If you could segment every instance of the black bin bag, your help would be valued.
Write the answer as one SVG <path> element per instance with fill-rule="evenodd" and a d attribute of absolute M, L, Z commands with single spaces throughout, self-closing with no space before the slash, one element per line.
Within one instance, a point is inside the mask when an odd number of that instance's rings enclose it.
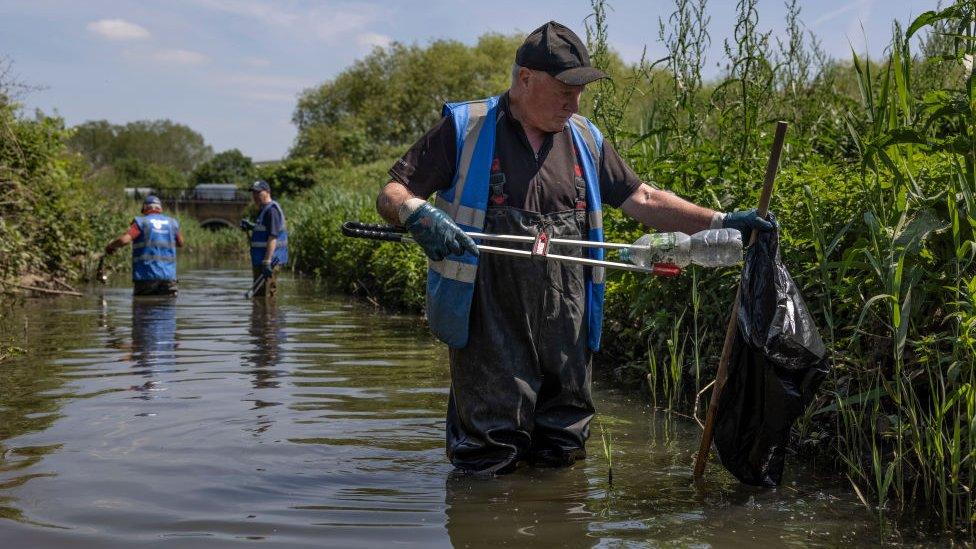
<path fill-rule="evenodd" d="M 828 362 L 823 342 L 801 295 L 780 258 L 778 232 L 774 230 L 760 235 L 755 244 L 746 251 L 735 340 L 729 364 L 727 381 L 719 402 L 714 439 L 721 462 L 740 482 L 757 486 L 775 486 L 780 484 L 791 426 L 805 410 L 828 371 Z"/>

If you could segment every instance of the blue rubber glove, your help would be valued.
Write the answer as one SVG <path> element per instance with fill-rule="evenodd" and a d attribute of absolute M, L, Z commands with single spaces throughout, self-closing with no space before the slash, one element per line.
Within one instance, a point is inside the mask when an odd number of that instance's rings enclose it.
<path fill-rule="evenodd" d="M 270 278 L 273 274 L 273 268 L 270 264 L 266 263 L 262 263 L 262 274 L 266 277 Z"/>
<path fill-rule="evenodd" d="M 478 252 L 475 242 L 443 211 L 425 202 L 404 219 L 404 223 L 414 239 L 423 249 L 428 258 L 434 261 L 440 261 L 452 254 L 459 255 L 467 251 L 478 257 Z"/>
<path fill-rule="evenodd" d="M 757 229 L 761 232 L 771 231 L 774 227 L 774 221 L 759 218 L 756 207 L 748 210 L 737 211 L 726 213 L 722 222 L 722 228 L 731 228 L 739 231 L 747 239 L 753 229 Z"/>

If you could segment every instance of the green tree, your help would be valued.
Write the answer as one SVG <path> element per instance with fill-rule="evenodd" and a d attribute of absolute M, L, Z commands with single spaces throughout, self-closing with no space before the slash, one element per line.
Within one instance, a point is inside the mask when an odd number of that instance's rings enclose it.
<path fill-rule="evenodd" d="M 507 89 L 515 53 L 523 37 L 490 33 L 482 36 L 473 47 L 451 40 L 436 40 L 426 47 L 396 43 L 385 49 L 378 48 L 331 80 L 305 91 L 300 98 L 293 117 L 299 132 L 291 156 L 309 156 L 339 162 L 362 162 L 412 142 L 436 121 L 444 102 L 474 99 L 497 94 Z"/>
<path fill-rule="evenodd" d="M 196 184 L 207 183 L 232 183 L 241 187 L 247 185 L 253 177 L 255 171 L 252 159 L 235 148 L 218 153 L 214 157 L 198 166 L 193 172 L 192 179 Z"/>
<path fill-rule="evenodd" d="M 115 183 L 114 187 L 147 187 L 157 190 L 164 188 L 182 188 L 186 186 L 187 180 L 180 172 L 169 166 L 147 163 L 130 157 L 117 160 L 112 164 L 112 173 Z"/>
<path fill-rule="evenodd" d="M 294 194 L 311 187 L 320 179 L 319 172 L 327 166 L 321 162 L 311 158 L 292 158 L 282 161 L 264 165 L 257 168 L 257 177 L 268 182 L 274 194 Z"/>
<path fill-rule="evenodd" d="M 122 158 L 134 158 L 148 164 L 167 166 L 187 176 L 200 164 L 214 155 L 211 147 L 205 143 L 203 136 L 187 126 L 164 119 L 137 121 L 121 125 L 114 125 L 105 120 L 89 121 L 75 127 L 69 142 L 70 149 L 81 154 L 97 169 L 110 166 Z"/>

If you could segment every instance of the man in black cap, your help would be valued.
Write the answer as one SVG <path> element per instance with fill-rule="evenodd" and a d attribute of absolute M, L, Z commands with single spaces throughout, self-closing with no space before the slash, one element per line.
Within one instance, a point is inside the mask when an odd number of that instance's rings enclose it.
<path fill-rule="evenodd" d="M 266 281 L 255 291 L 254 296 L 267 297 L 275 296 L 277 287 L 277 275 L 279 268 L 286 264 L 288 259 L 287 231 L 284 214 L 280 204 L 272 199 L 269 184 L 261 179 L 254 182 L 250 188 L 253 201 L 259 210 L 254 222 L 244 219 L 241 223 L 241 228 L 251 232 L 250 247 L 253 280 L 257 281 L 259 277 L 264 277 Z"/>
<path fill-rule="evenodd" d="M 592 123 L 577 114 L 584 85 L 607 76 L 591 65 L 586 47 L 569 28 L 551 21 L 531 33 L 517 51 L 510 90 L 497 98 L 445 105 L 444 117 L 390 169 L 391 180 L 377 198 L 377 209 L 387 221 L 403 224 L 428 255 L 427 316 L 433 332 L 449 345 L 452 381 L 447 422 L 447 454 L 457 469 L 479 475 L 511 472 L 522 459 L 541 466 L 566 466 L 585 456 L 585 445 L 594 411 L 591 395 L 591 353 L 599 348 L 603 306 L 604 270 L 550 261 L 532 261 L 500 255 L 479 256 L 473 240 L 463 231 L 602 240 L 602 205 L 609 205 L 657 230 L 691 233 L 710 228 L 769 229 L 771 225 L 751 211 L 723 214 L 691 203 L 641 182 Z M 602 250 L 553 247 L 549 253 L 602 258 Z M 425 199 L 437 192 L 434 206 Z"/>

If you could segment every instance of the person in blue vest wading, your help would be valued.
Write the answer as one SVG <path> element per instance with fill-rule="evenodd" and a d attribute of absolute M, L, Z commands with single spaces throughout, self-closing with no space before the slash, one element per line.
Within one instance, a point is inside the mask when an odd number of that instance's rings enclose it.
<path fill-rule="evenodd" d="M 590 65 L 587 49 L 574 32 L 559 23 L 549 22 L 531 33 L 517 51 L 510 89 L 499 97 L 445 105 L 442 119 L 390 169 L 391 180 L 377 198 L 377 209 L 386 220 L 404 225 L 429 257 L 426 312 L 433 333 L 450 346 L 451 383 L 446 432 L 448 457 L 459 471 L 484 475 L 507 473 L 523 461 L 542 466 L 568 466 L 583 457 L 594 410 L 591 395 L 591 355 L 600 345 L 605 274 L 602 269 L 549 261 L 532 261 L 500 255 L 479 256 L 474 242 L 463 230 L 535 236 L 544 231 L 551 237 L 603 241 L 602 206 L 620 207 L 625 214 L 657 230 L 691 233 L 710 228 L 772 228 L 752 210 L 725 214 L 701 207 L 641 182 L 592 123 L 577 113 L 583 86 L 607 75 Z M 549 253 L 603 258 L 602 249 L 581 250 L 552 245 Z M 425 199 L 436 192 L 434 205 Z"/>
<path fill-rule="evenodd" d="M 286 222 L 282 208 L 271 196 L 269 184 L 261 179 L 253 183 L 251 187 L 252 198 L 259 209 L 254 223 L 244 219 L 241 224 L 243 229 L 251 231 L 250 250 L 253 280 L 257 280 L 262 274 L 267 277 L 263 286 L 256 291 L 255 296 L 272 296 L 276 293 L 278 269 L 287 263 L 288 255 Z"/>
<path fill-rule="evenodd" d="M 177 291 L 176 258 L 176 247 L 182 247 L 184 243 L 177 220 L 162 214 L 162 204 L 158 197 L 151 195 L 145 198 L 141 212 L 143 216 L 134 219 L 127 232 L 105 246 L 105 254 L 110 255 L 120 248 L 132 243 L 132 274 L 134 295 L 175 295 Z"/>

